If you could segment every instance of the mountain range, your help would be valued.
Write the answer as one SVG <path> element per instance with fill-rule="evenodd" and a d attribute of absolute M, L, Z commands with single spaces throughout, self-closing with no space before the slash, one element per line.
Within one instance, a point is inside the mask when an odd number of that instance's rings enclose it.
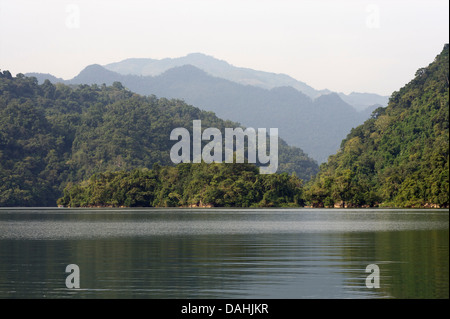
<path fill-rule="evenodd" d="M 294 173 L 306 182 L 304 188 L 296 177 L 285 174 L 273 174 L 265 180 L 255 180 L 256 167 L 245 173 L 224 167 L 223 175 L 213 167 L 210 176 L 206 167 L 194 172 L 188 166 L 162 167 L 158 164 L 171 165 L 168 151 L 173 144 L 166 138 L 175 127 L 191 128 L 192 120 L 201 119 L 207 127 L 217 127 L 221 131 L 240 124 L 218 118 L 214 113 L 191 106 L 179 99 L 158 98 L 152 94 L 143 96 L 131 91 L 150 90 L 167 96 L 174 94 L 209 99 L 211 103 L 223 99 L 233 102 L 216 111 L 226 113 L 233 109 L 242 120 L 280 125 L 280 129 L 294 136 L 309 123 L 305 119 L 317 119 L 308 128 L 312 132 L 331 132 L 350 119 L 356 111 L 336 93 L 323 94 L 314 99 L 290 86 L 267 88 L 245 85 L 213 76 L 191 65 L 174 67 L 157 76 L 123 75 L 98 65 L 89 66 L 70 82 L 52 77 L 55 82 L 69 82 L 53 84 L 48 80 L 39 85 L 37 78 L 19 74 L 14 78 L 9 71 L 0 72 L 0 182 L 0 206 L 53 206 L 57 197 L 64 194 L 64 200 L 82 197 L 95 205 L 105 198 L 115 205 L 121 201 L 140 204 L 153 195 L 176 205 L 186 196 L 194 195 L 194 201 L 224 205 L 225 192 L 232 191 L 226 198 L 244 200 L 246 207 L 252 203 L 280 205 L 303 202 L 314 207 L 406 207 L 449 208 L 449 45 L 445 44 L 444 49 L 429 65 L 418 69 L 415 78 L 390 96 L 388 106 L 376 108 L 364 123 L 356 127 L 341 141 L 339 150 L 320 166 L 299 148 L 288 145 L 280 138 L 279 153 L 280 173 Z M 194 174 L 193 185 L 202 180 L 207 183 L 182 195 L 176 188 L 187 189 L 181 177 Z M 154 172 L 167 177 L 154 194 Z M 111 86 L 94 84 L 105 79 L 113 82 Z M 243 188 L 248 190 L 250 185 L 254 192 L 243 197 Z M 236 180 L 226 179 L 236 172 Z M 119 177 L 111 181 L 111 172 Z M 175 180 L 182 183 L 173 189 Z M 206 184 L 213 187 L 206 192 Z M 90 85 L 74 83 L 95 83 Z M 116 188 L 110 188 L 112 181 Z"/>
<path fill-rule="evenodd" d="M 280 74 L 255 70 L 249 68 L 237 67 L 230 64 L 225 61 L 200 53 L 192 53 L 183 57 L 175 58 L 154 59 L 144 58 L 134 58 L 126 59 L 122 61 L 105 65 L 105 68 L 123 75 L 157 76 L 172 68 L 187 65 L 192 65 L 204 71 L 210 75 L 232 81 L 241 84 L 254 86 L 269 89 L 285 86 L 290 86 L 305 94 L 313 99 L 325 94 L 333 93 L 329 89 L 317 90 L 305 83 L 297 80 L 285 74 Z M 353 106 L 358 110 L 362 110 L 369 106 L 376 104 L 387 105 L 388 97 L 375 94 L 353 92 L 347 95 L 343 93 L 338 93 L 343 100 Z"/>
<path fill-rule="evenodd" d="M 316 90 L 305 83 L 298 81 L 287 75 L 235 67 L 225 62 L 203 54 L 195 53 L 182 58 L 157 60 L 151 59 L 129 59 L 103 66 L 96 64 L 88 66 L 72 79 L 66 80 L 47 74 L 27 73 L 27 76 L 35 76 L 41 84 L 46 78 L 54 83 L 111 85 L 115 82 L 119 82 L 132 91 L 144 95 L 154 95 L 161 97 L 182 99 L 186 102 L 207 111 L 212 111 L 220 118 L 232 120 L 248 127 L 279 128 L 279 134 L 288 144 L 299 147 L 320 163 L 325 162 L 329 156 L 338 150 L 342 139 L 349 133 L 352 128 L 364 122 L 377 107 L 386 106 L 388 98 L 376 94 L 362 93 L 354 93 L 347 95 L 326 90 Z"/>

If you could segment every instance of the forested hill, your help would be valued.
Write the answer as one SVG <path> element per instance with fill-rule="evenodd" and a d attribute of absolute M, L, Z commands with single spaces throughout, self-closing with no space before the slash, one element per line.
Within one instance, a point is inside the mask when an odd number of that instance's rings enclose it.
<path fill-rule="evenodd" d="M 386 106 L 387 102 L 380 105 L 375 102 L 380 100 L 374 97 L 374 102 L 362 110 L 358 111 L 342 99 L 342 95 L 331 93 L 319 96 L 313 99 L 293 87 L 287 86 L 280 86 L 268 89 L 250 85 L 246 85 L 210 75 L 205 71 L 191 65 L 185 65 L 169 69 L 163 73 L 155 76 L 123 75 L 109 70 L 99 65 L 91 65 L 82 70 L 75 78 L 62 82 L 69 85 L 88 84 L 104 84 L 111 85 L 115 82 L 120 82 L 127 88 L 136 93 L 144 95 L 154 95 L 161 97 L 182 99 L 188 103 L 206 111 L 211 111 L 221 118 L 236 121 L 247 127 L 276 127 L 280 128 L 279 136 L 291 145 L 299 147 L 320 163 L 326 161 L 328 157 L 337 151 L 342 140 L 349 133 L 351 129 L 363 123 L 370 115 L 373 110 L 380 106 Z M 45 74 L 34 74 L 41 84 L 46 77 L 53 83 L 61 80 Z M 352 98 L 358 104 L 358 95 L 352 94 L 347 97 Z"/>
<path fill-rule="evenodd" d="M 170 140 L 170 132 L 176 127 L 192 128 L 192 120 L 201 119 L 203 128 L 212 127 L 218 128 L 223 132 L 226 127 L 235 128 L 238 124 L 221 120 L 212 113 L 202 111 L 179 100 L 170 100 L 153 96 L 142 96 L 129 91 L 116 81 L 112 86 L 100 85 L 82 85 L 70 86 L 59 83 L 54 85 L 49 80 L 39 85 L 37 79 L 19 74 L 14 78 L 9 71 L 2 71 L 0 75 L 0 206 L 54 206 L 68 182 L 81 182 L 96 173 L 121 170 L 129 171 L 138 168 L 152 168 L 155 163 L 163 165 L 173 165 L 170 159 L 170 149 L 175 142 Z M 306 155 L 301 149 L 292 147 L 279 140 L 279 172 L 295 172 L 299 178 L 307 180 L 318 171 L 317 163 Z"/>
<path fill-rule="evenodd" d="M 307 197 L 314 206 L 331 206 L 335 205 L 346 206 L 372 206 L 380 203 L 387 206 L 408 207 L 449 207 L 449 48 L 447 43 L 443 50 L 429 66 L 418 70 L 414 79 L 398 91 L 393 93 L 386 108 L 380 108 L 374 111 L 371 118 L 353 130 L 342 143 L 340 151 L 320 167 L 320 172 L 308 186 Z"/>

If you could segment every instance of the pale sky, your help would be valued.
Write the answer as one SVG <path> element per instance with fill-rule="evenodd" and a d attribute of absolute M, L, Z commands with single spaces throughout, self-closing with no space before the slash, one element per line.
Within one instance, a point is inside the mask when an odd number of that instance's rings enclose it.
<path fill-rule="evenodd" d="M 285 73 L 316 88 L 348 93 L 355 91 L 389 95 L 412 79 L 417 69 L 428 65 L 449 41 L 449 0 L 443 0 L 331 1 L 269 0 L 125 0 L 70 0 L 0 0 L 0 70 L 10 70 L 12 74 L 32 72 L 48 73 L 67 79 L 74 77 L 86 66 L 95 63 L 103 65 L 129 58 L 173 58 L 196 52 L 210 55 L 236 66 L 277 73 Z"/>

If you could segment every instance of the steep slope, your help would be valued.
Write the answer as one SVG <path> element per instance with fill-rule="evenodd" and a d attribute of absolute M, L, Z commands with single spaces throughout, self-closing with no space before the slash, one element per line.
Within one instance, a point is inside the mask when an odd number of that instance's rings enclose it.
<path fill-rule="evenodd" d="M 329 159 L 328 163 L 321 165 L 320 172 L 310 184 L 307 192 L 309 201 L 315 206 L 331 206 L 335 205 L 346 206 L 373 206 L 381 203 L 388 206 L 409 207 L 448 207 L 449 203 L 449 47 L 447 43 L 443 50 L 428 67 L 419 69 L 414 79 L 398 91 L 393 93 L 386 108 L 379 108 L 373 112 L 372 117 L 362 125 L 352 130 L 342 143 L 340 151 Z"/>

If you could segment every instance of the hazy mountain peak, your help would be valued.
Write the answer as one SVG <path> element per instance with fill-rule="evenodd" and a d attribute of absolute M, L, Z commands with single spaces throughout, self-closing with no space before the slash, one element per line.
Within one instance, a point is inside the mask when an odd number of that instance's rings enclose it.
<path fill-rule="evenodd" d="M 332 101 L 340 101 L 345 103 L 337 93 L 333 92 L 326 94 L 320 96 L 315 99 L 315 101 L 327 102 Z"/>
<path fill-rule="evenodd" d="M 173 76 L 178 77 L 178 80 L 184 79 L 182 80 L 196 79 L 208 77 L 208 74 L 204 71 L 190 64 L 185 64 L 187 65 L 178 66 L 170 69 L 161 74 L 162 77 L 171 77 Z"/>
<path fill-rule="evenodd" d="M 186 56 L 184 59 L 188 61 L 198 60 L 199 61 L 202 63 L 204 63 L 206 61 L 214 62 L 214 63 L 226 65 L 230 66 L 232 65 L 223 60 L 218 59 L 210 55 L 207 55 L 203 53 L 198 52 L 194 52 L 187 55 Z M 183 60 L 183 58 L 179 58 L 177 59 Z"/>
<path fill-rule="evenodd" d="M 98 64 L 92 64 L 83 69 L 77 76 L 73 78 L 70 82 L 75 83 L 89 84 L 100 83 L 111 84 L 115 81 L 120 81 L 120 74 L 109 70 Z"/>
<path fill-rule="evenodd" d="M 158 61 L 148 58 L 129 58 L 119 62 L 108 64 L 107 70 L 113 71 L 123 75 L 142 75 L 142 69 L 147 65 L 153 62 Z"/>
<path fill-rule="evenodd" d="M 102 71 L 106 70 L 105 68 L 98 64 L 94 64 L 86 66 L 82 72 L 91 72 Z M 108 72 L 110 72 L 109 70 Z"/>
<path fill-rule="evenodd" d="M 175 58 L 153 59 L 138 58 L 128 59 L 118 62 L 105 65 L 105 68 L 123 75 L 129 75 L 156 76 L 161 74 L 172 68 L 187 65 L 192 65 L 215 77 L 222 78 L 239 84 L 255 86 L 266 89 L 272 89 L 278 87 L 291 87 L 314 99 L 322 95 L 333 93 L 329 90 L 317 90 L 306 84 L 293 78 L 286 74 L 275 73 L 255 70 L 248 68 L 234 66 L 227 62 L 206 54 L 198 52 L 194 52 L 182 57 Z M 339 92 L 339 96 L 347 103 L 359 110 L 363 110 L 374 104 L 387 105 L 388 97 L 375 94 L 352 92 L 349 96 Z"/>
<path fill-rule="evenodd" d="M 283 86 L 290 86 L 313 98 L 318 96 L 324 93 L 324 91 L 318 91 L 304 83 L 293 78 L 288 75 L 262 71 L 253 70 L 253 69 L 234 66 L 223 60 L 218 59 L 212 56 L 197 52 L 191 53 L 183 57 L 175 58 L 167 58 L 158 60 L 152 59 L 128 59 L 118 62 L 105 65 L 104 67 L 109 70 L 124 75 L 130 74 L 148 76 L 148 75 L 155 76 L 159 75 L 172 68 L 189 64 L 198 68 L 213 76 L 226 79 L 240 84 L 251 85 L 267 89 Z"/>

